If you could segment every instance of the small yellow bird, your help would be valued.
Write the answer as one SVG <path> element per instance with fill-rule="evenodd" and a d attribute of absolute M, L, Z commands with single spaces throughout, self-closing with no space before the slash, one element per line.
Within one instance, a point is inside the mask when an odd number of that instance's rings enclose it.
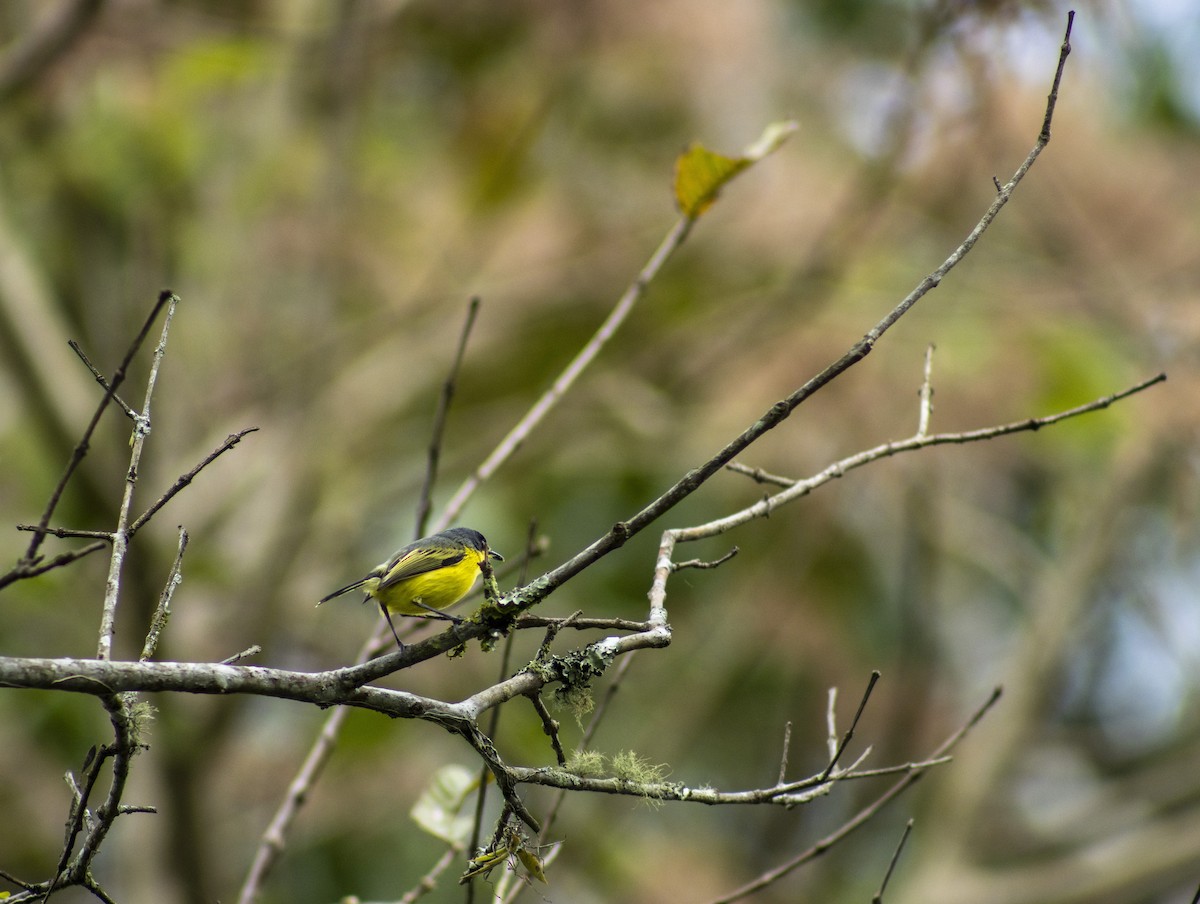
<path fill-rule="evenodd" d="M 464 597 L 474 584 L 485 557 L 503 561 L 503 556 L 490 549 L 484 536 L 476 530 L 458 527 L 449 529 L 415 541 L 403 547 L 361 579 L 332 592 L 319 601 L 318 605 L 360 587 L 367 596 L 376 600 L 399 646 L 403 647 L 391 619 L 391 613 L 412 616 L 430 616 L 460 622 L 459 618 L 441 610 L 454 604 Z"/>

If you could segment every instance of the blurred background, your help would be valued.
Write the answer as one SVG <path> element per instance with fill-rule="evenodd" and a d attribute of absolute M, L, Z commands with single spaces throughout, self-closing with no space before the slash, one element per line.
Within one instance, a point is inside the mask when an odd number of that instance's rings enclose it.
<path fill-rule="evenodd" d="M 99 394 L 66 339 L 110 373 L 162 287 L 180 294 L 138 490 L 143 507 L 237 428 L 262 428 L 205 472 L 134 541 L 118 628 L 118 655 L 135 657 L 184 524 L 192 537 L 161 658 L 217 661 L 259 643 L 258 665 L 317 670 L 351 662 L 378 615 L 349 601 L 311 605 L 411 539 L 433 413 L 471 295 L 483 299 L 447 428 L 435 504 L 443 502 L 584 343 L 676 219 L 669 187 L 674 157 L 692 140 L 734 154 L 773 121 L 795 117 L 801 129 L 781 150 L 730 185 L 594 367 L 461 517 L 511 558 L 535 518 L 553 566 L 635 511 L 849 347 L 961 241 L 1036 140 L 1067 14 L 1061 2 L 830 0 L 517 2 L 12 0 L 0 6 L 0 500 L 9 524 L 36 521 Z M 1000 684 L 1006 696 L 955 756 L 857 834 L 755 900 L 863 902 L 877 889 L 907 818 L 916 822 L 887 902 L 1187 904 L 1200 882 L 1200 636 L 1196 373 L 1200 355 L 1200 12 L 1183 0 L 1082 2 L 1050 145 L 980 246 L 858 365 L 750 451 L 743 463 L 795 478 L 915 429 L 924 351 L 934 343 L 935 431 L 971 429 L 1071 408 L 1166 369 L 1170 381 L 1111 409 L 1046 431 L 882 461 L 684 557 L 742 553 L 718 570 L 681 572 L 669 586 L 671 648 L 639 656 L 592 747 L 609 755 L 631 748 L 684 783 L 739 790 L 775 781 L 785 723 L 792 722 L 791 777 L 824 767 L 826 689 L 836 685 L 843 729 L 873 668 L 884 674 L 850 748 L 877 766 L 923 758 Z M 160 811 L 121 818 L 97 861 L 97 878 L 119 901 L 233 901 L 261 834 L 327 714 L 278 700 L 152 697 L 158 712 L 126 801 Z M 887 787 L 855 782 L 795 812 L 642 805 L 625 798 L 572 797 L 555 828 L 567 845 L 534 897 L 555 902 L 708 901 L 814 843 Z M 407 812 L 439 764 L 476 765 L 464 745 L 431 726 L 355 712 L 267 887 L 266 903 L 397 899 L 442 852 Z M 94 699 L 12 690 L 0 695 L 0 869 L 34 880 L 54 871 L 69 800 L 61 777 L 110 732 Z M 107 561 L 97 555 L 0 595 L 0 653 L 11 656 L 93 656 Z M 659 528 L 693 525 L 754 502 L 763 488 L 726 473 L 648 532 L 553 595 L 543 613 L 644 618 Z M 74 528 L 111 528 L 128 459 L 129 426 L 110 411 L 54 522 Z M 394 677 L 392 685 L 455 701 L 497 678 L 500 658 L 474 650 Z M 553 759 L 529 706 L 508 706 L 496 740 L 508 762 L 538 765 Z M 59 48 L 30 54 L 55 21 L 67 22 Z M 452 870 L 429 901 L 462 901 Z M 28 537 L 8 529 L 0 553 L 12 563 Z M 145 355 L 122 394 L 139 407 Z M 562 712 L 564 743 L 581 732 Z M 541 637 L 517 643 L 520 664 Z"/>

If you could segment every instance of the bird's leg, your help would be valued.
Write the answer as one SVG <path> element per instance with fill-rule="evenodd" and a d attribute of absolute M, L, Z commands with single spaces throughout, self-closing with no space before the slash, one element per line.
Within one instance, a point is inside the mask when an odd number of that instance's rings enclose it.
<path fill-rule="evenodd" d="M 431 617 L 450 621 L 457 625 L 462 624 L 464 620 L 460 617 L 439 610 L 425 604 L 417 600 L 413 600 L 413 604 L 431 613 Z"/>
<path fill-rule="evenodd" d="M 392 621 L 390 617 L 390 614 L 386 606 L 381 603 L 378 605 L 389 626 L 398 646 L 398 650 L 402 651 L 404 648 L 404 644 L 400 639 Z"/>

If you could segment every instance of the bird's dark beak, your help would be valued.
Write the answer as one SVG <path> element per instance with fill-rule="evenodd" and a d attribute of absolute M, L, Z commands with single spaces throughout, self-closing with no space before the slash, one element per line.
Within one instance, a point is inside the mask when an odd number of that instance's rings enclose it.
<path fill-rule="evenodd" d="M 504 561 L 504 557 L 500 554 L 492 550 L 488 550 L 488 554 L 491 558 L 501 562 Z"/>

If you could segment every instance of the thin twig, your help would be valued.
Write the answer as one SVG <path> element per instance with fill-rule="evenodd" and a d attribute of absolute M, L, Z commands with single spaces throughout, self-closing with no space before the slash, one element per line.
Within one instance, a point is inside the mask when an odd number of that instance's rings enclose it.
<path fill-rule="evenodd" d="M 123 496 L 118 510 L 117 525 L 113 532 L 113 539 L 97 649 L 97 659 L 111 659 L 121 575 L 130 535 L 128 528 L 134 493 L 138 478 L 145 438 L 150 428 L 150 406 L 166 344 L 172 317 L 179 300 L 177 296 L 170 294 L 159 342 L 153 355 L 141 414 L 135 421 L 131 445 L 130 463 L 126 473 Z M 116 389 L 116 380 L 106 395 L 110 396 Z"/>
<path fill-rule="evenodd" d="M 199 473 L 223 454 L 231 449 L 250 433 L 256 432 L 260 429 L 255 426 L 240 430 L 230 435 L 192 469 L 179 477 L 171 487 L 165 492 L 141 515 L 129 526 L 129 535 L 133 536 L 159 511 L 176 495 L 192 482 Z"/>
<path fill-rule="evenodd" d="M 461 845 L 451 843 L 429 870 L 414 885 L 409 891 L 399 898 L 397 904 L 412 904 L 433 891 L 437 886 L 437 881 L 440 877 L 452 864 L 457 856 L 462 853 L 463 849 Z"/>
<path fill-rule="evenodd" d="M 828 778 L 835 768 L 838 761 L 841 757 L 853 736 L 857 725 L 863 713 L 874 688 L 880 678 L 880 674 L 877 670 L 872 672 L 867 686 L 860 700 L 857 710 L 849 728 L 843 737 L 840 744 L 835 751 L 823 774 L 823 778 Z"/>
<path fill-rule="evenodd" d="M 595 333 L 534 405 L 501 441 L 478 468 L 465 480 L 448 503 L 438 522 L 439 529 L 455 520 L 470 497 L 522 444 L 536 427 L 557 404 L 621 326 L 656 275 L 689 235 L 696 220 L 685 216 L 677 221 Z"/>
<path fill-rule="evenodd" d="M 826 716 L 826 743 L 828 748 L 830 761 L 835 761 L 838 754 L 838 734 L 836 724 L 836 705 L 838 693 L 837 687 L 830 687 L 827 695 Z"/>
<path fill-rule="evenodd" d="M 823 838 L 811 847 L 780 865 L 764 873 L 747 884 L 725 896 L 713 900 L 710 904 L 726 904 L 745 899 L 777 881 L 798 867 L 822 855 L 872 818 L 885 806 L 918 781 L 927 772 L 919 771 L 905 776 L 836 830 Z M 941 757 L 953 749 L 986 714 L 1000 698 L 1002 692 L 997 688 L 983 705 L 971 716 L 969 720 L 937 748 L 930 759 Z"/>
<path fill-rule="evenodd" d="M 757 420 L 706 462 L 690 470 L 665 492 L 627 520 L 618 522 L 605 534 L 567 561 L 530 583 L 529 587 L 514 596 L 509 602 L 523 609 L 539 602 L 568 580 L 620 547 L 692 494 L 748 447 L 786 420 L 796 408 L 867 356 L 887 331 L 945 278 L 971 251 L 999 214 L 1049 141 L 1049 126 L 1069 45 L 1072 15 L 1068 18 L 1067 37 L 1063 44 L 1054 83 L 1041 131 L 1033 148 L 967 236 L 942 263 L 920 281 L 915 288 L 843 355 L 785 398 L 775 403 Z"/>
<path fill-rule="evenodd" d="M 566 758 L 559 736 L 559 724 L 551 715 L 540 695 L 535 693 L 528 696 L 543 725 L 543 731 L 550 739 L 551 744 L 557 763 L 561 767 L 566 765 Z"/>
<path fill-rule="evenodd" d="M 186 530 L 180 525 L 177 554 L 170 570 L 151 621 L 151 625 L 146 636 L 140 660 L 144 662 L 152 659 L 155 655 L 160 637 L 170 617 L 170 605 L 176 589 L 182 580 L 182 562 L 189 538 Z"/>
<path fill-rule="evenodd" d="M 73 801 L 68 816 L 64 846 L 43 900 L 53 891 L 57 883 L 67 879 L 65 872 L 73 854 L 79 835 L 92 820 L 89 808 L 90 796 L 99 777 L 103 764 L 111 753 L 108 748 L 98 749 L 94 746 L 86 753 L 83 768 L 84 782 L 81 786 L 69 772 L 67 777 L 70 781 Z"/>
<path fill-rule="evenodd" d="M 472 721 L 468 721 L 445 726 L 456 733 L 466 741 L 489 767 L 507 807 L 535 833 L 541 832 L 541 824 L 528 808 L 517 792 L 516 770 L 511 769 L 504 763 L 491 739 L 482 733 Z"/>
<path fill-rule="evenodd" d="M 792 732 L 792 722 L 789 720 L 785 725 L 779 771 L 777 783 L 781 785 L 786 781 L 786 775 L 788 766 L 790 747 Z"/>
<path fill-rule="evenodd" d="M 39 561 L 36 565 L 22 567 L 20 576 L 24 578 L 32 578 L 72 563 L 93 553 L 108 548 L 109 540 L 93 543 L 79 549 L 63 553 L 47 561 Z M 0 587 L 4 582 L 0 579 Z"/>
<path fill-rule="evenodd" d="M 350 713 L 349 707 L 335 707 L 324 722 L 317 740 L 309 750 L 303 763 L 291 782 L 284 797 L 262 837 L 237 899 L 240 904 L 253 904 L 261 893 L 264 882 L 286 846 L 286 837 L 291 824 L 332 754 L 343 723 Z M 360 651 L 360 657 L 365 656 L 372 644 L 369 640 Z"/>
<path fill-rule="evenodd" d="M 1075 14 L 1075 10 L 1069 10 L 1064 37 L 1060 49 L 1060 54 L 1056 71 L 1048 98 L 1042 127 L 1039 137 L 1039 143 L 1044 147 L 1051 139 L 1051 124 L 1066 61 L 1071 49 L 1070 41 Z"/>
<path fill-rule="evenodd" d="M 108 380 L 93 363 L 76 340 L 70 339 L 67 344 L 75 353 L 89 370 L 98 383 L 105 392 L 109 390 Z M 112 397 L 113 401 L 119 406 L 130 420 L 137 421 L 139 415 L 114 391 Z"/>
<path fill-rule="evenodd" d="M 15 885 L 26 891 L 31 891 L 35 889 L 36 885 L 20 879 L 5 870 L 0 869 L 0 879 Z"/>
<path fill-rule="evenodd" d="M 74 450 L 61 477 L 52 492 L 38 524 L 42 529 L 47 527 L 61 499 L 67 484 L 86 455 L 93 435 L 100 419 L 116 391 L 123 382 L 132 359 L 136 355 L 163 307 L 177 298 L 170 291 L 163 291 L 159 296 L 156 303 L 131 344 L 113 376 L 108 382 L 108 386 L 81 438 Z M 38 551 L 46 535 L 40 531 L 35 533 L 21 561 L 16 568 L 0 578 L 0 589 L 14 581 L 28 576 L 27 569 L 33 568 L 39 561 Z"/>
<path fill-rule="evenodd" d="M 246 658 L 257 655 L 262 652 L 262 646 L 255 644 L 221 661 L 221 665 L 232 665 Z"/>
<path fill-rule="evenodd" d="M 914 822 L 911 817 L 907 822 L 899 842 L 890 862 L 879 889 L 872 899 L 872 904 L 883 904 L 883 896 L 913 827 Z"/>
<path fill-rule="evenodd" d="M 444 435 L 448 411 L 456 391 L 457 380 L 464 358 L 467 344 L 479 311 L 480 301 L 479 297 L 471 297 L 454 358 L 442 388 L 432 427 L 426 468 L 416 510 L 415 538 L 423 537 L 432 506 L 432 495 L 438 472 L 441 446 Z"/>
<path fill-rule="evenodd" d="M 542 628 L 556 626 L 562 629 L 620 631 L 635 632 L 643 632 L 651 628 L 648 622 L 617 618 L 566 618 L 527 614 L 514 621 L 513 630 Z"/>
<path fill-rule="evenodd" d="M 672 570 L 677 571 L 689 568 L 704 570 L 717 568 L 737 555 L 740 551 L 739 547 L 735 546 L 726 554 L 715 560 L 703 560 L 695 559 L 672 563 Z"/>
<path fill-rule="evenodd" d="M 1109 407 L 1116 402 L 1141 392 L 1166 380 L 1163 372 L 1130 387 L 1079 406 L 1050 415 L 969 431 L 918 436 L 888 443 L 857 453 L 832 464 L 814 476 L 799 480 L 772 475 L 731 461 L 727 468 L 751 476 L 757 480 L 783 485 L 785 489 L 729 516 L 684 530 L 675 530 L 678 541 L 692 541 L 723 533 L 751 520 L 769 515 L 772 511 L 809 493 L 818 487 L 843 476 L 853 469 L 896 455 L 938 445 L 974 443 L 1021 432 L 1032 432 L 1060 422 Z"/>
<path fill-rule="evenodd" d="M 919 395 L 920 400 L 918 429 L 915 435 L 919 438 L 926 436 L 928 429 L 932 412 L 932 400 L 933 396 L 932 381 L 932 360 L 935 346 L 931 344 L 926 348 L 924 367 L 924 373 Z"/>
<path fill-rule="evenodd" d="M 860 768 L 869 750 L 851 765 L 827 777 L 820 773 L 783 784 L 739 790 L 721 790 L 707 785 L 698 787 L 675 781 L 655 780 L 635 781 L 626 777 L 581 775 L 559 768 L 544 766 L 534 767 L 506 766 L 506 775 L 517 783 L 573 791 L 714 806 L 757 806 L 767 804 L 791 808 L 827 794 L 839 782 L 858 781 L 927 771 L 950 762 L 951 757 L 939 756 L 869 769 Z"/>
<path fill-rule="evenodd" d="M 129 705 L 130 698 L 125 695 L 110 695 L 101 697 L 114 731 L 114 743 L 106 749 L 111 755 L 111 774 L 109 787 L 105 799 L 95 813 L 96 825 L 88 834 L 81 847 L 73 870 L 80 880 L 90 875 L 90 866 L 110 828 L 121 813 L 121 802 L 129 775 L 132 758 L 138 747 L 136 718 Z"/>
<path fill-rule="evenodd" d="M 485 763 L 481 768 L 478 783 L 478 790 L 470 840 L 468 850 L 472 855 L 478 850 L 482 832 L 483 816 L 487 798 L 488 768 Z M 518 586 L 524 584 L 528 576 L 528 567 L 539 550 L 536 519 L 531 519 L 526 533 L 525 552 L 518 577 Z M 506 638 L 499 669 L 499 681 L 509 675 L 515 632 L 510 632 Z M 501 707 L 493 707 L 488 728 L 488 737 L 497 737 Z M 473 904 L 475 892 L 475 882 L 467 881 L 466 904 Z"/>
<path fill-rule="evenodd" d="M 89 752 L 85 765 L 85 782 L 82 788 L 76 787 L 67 827 L 64 849 L 52 878 L 39 886 L 26 886 L 26 891 L 11 898 L 14 902 L 26 900 L 30 894 L 38 896 L 44 902 L 57 890 L 75 885 L 83 886 L 103 900 L 111 900 L 99 889 L 91 875 L 91 866 L 108 832 L 118 816 L 131 811 L 120 803 L 127 783 L 131 759 L 137 748 L 137 726 L 126 695 L 100 692 L 99 697 L 108 713 L 114 732 L 114 743 Z M 109 786 L 105 799 L 93 814 L 88 808 L 88 804 L 100 774 L 106 763 L 111 763 Z"/>
<path fill-rule="evenodd" d="M 576 749 L 581 752 L 587 750 L 609 709 L 611 703 L 622 683 L 634 658 L 632 654 L 621 658 L 603 695 L 594 709 Z M 543 817 L 543 828 L 537 837 L 538 845 L 547 843 L 551 829 L 566 798 L 567 788 L 561 788 L 556 790 L 545 810 Z M 519 893 L 514 891 L 513 897 Z"/>
<path fill-rule="evenodd" d="M 111 543 L 112 537 L 112 532 L 108 531 L 59 528 L 44 527 L 28 524 L 16 524 L 17 531 L 40 532 L 62 539 L 71 538 L 79 538 L 100 539 Z"/>
<path fill-rule="evenodd" d="M 789 487 L 797 483 L 795 479 L 773 474 L 761 468 L 752 468 L 737 461 L 731 461 L 726 465 L 726 469 L 732 472 L 746 476 L 760 484 L 772 484 L 785 487 Z"/>

